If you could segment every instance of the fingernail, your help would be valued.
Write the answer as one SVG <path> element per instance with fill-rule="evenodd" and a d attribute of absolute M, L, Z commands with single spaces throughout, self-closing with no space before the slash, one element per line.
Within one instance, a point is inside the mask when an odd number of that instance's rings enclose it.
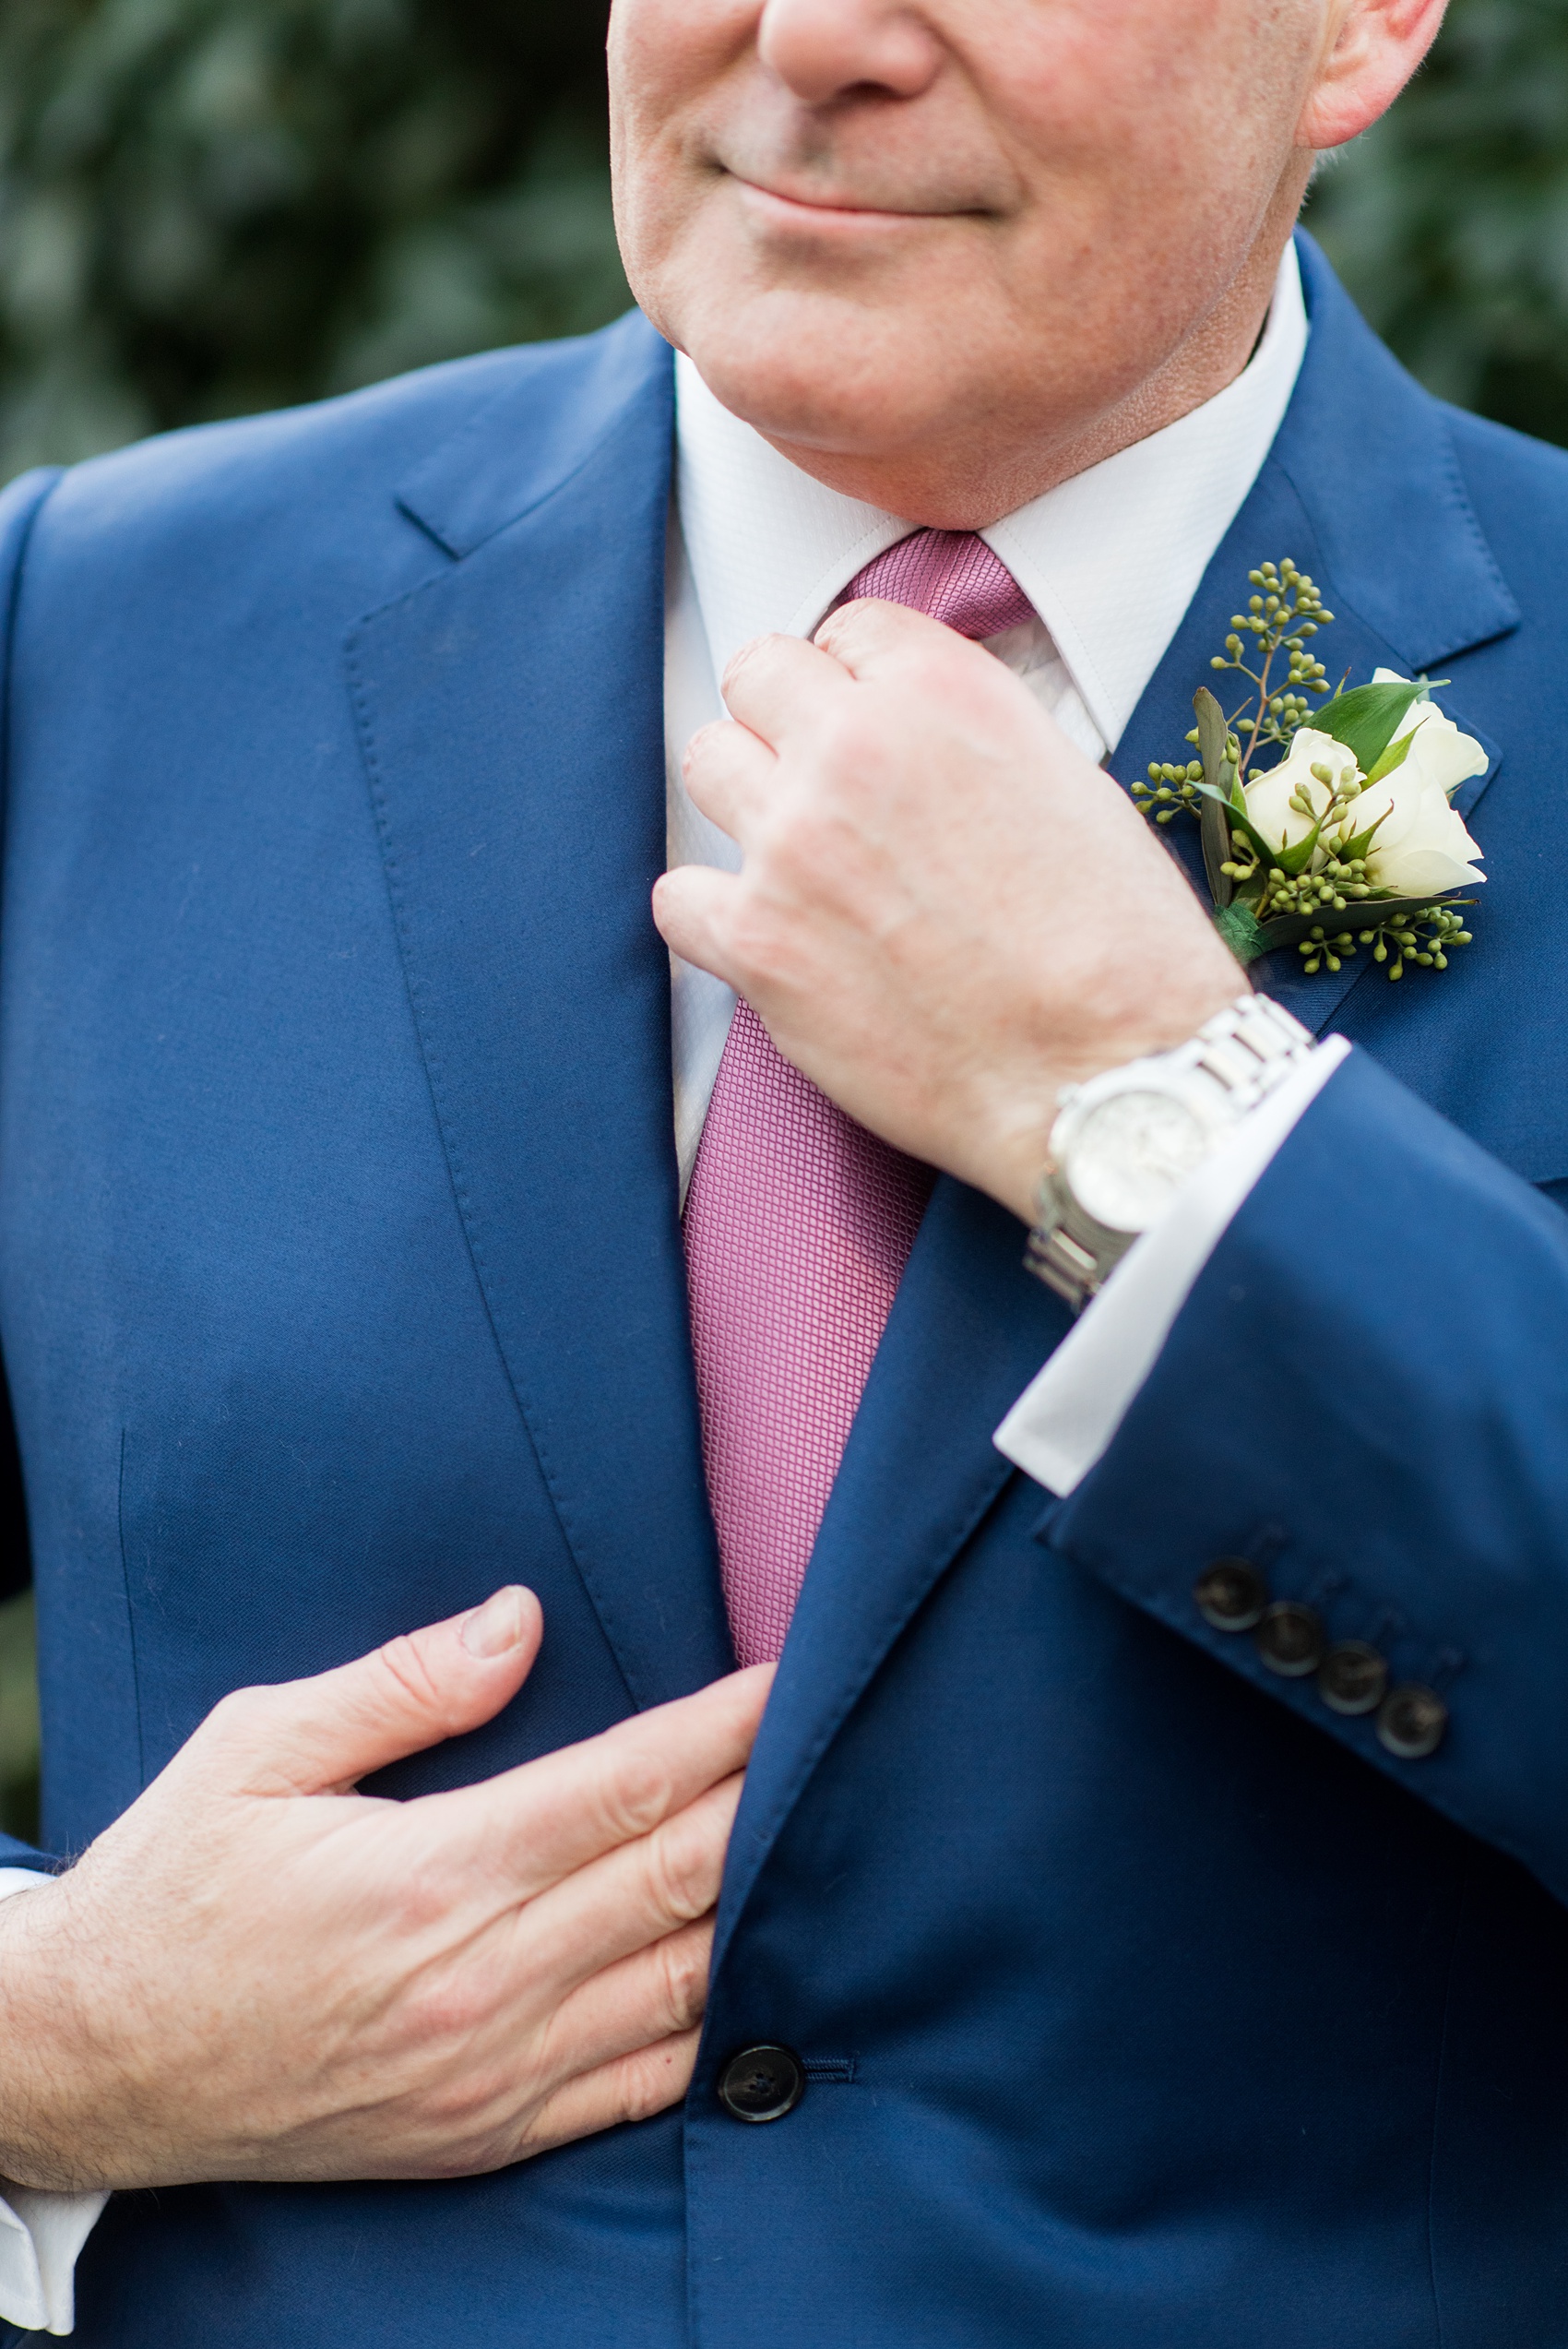
<path fill-rule="evenodd" d="M 521 1643 L 524 1627 L 521 1588 L 508 1585 L 468 1616 L 461 1628 L 462 1644 L 474 1656 L 484 1659 L 497 1658 Z"/>

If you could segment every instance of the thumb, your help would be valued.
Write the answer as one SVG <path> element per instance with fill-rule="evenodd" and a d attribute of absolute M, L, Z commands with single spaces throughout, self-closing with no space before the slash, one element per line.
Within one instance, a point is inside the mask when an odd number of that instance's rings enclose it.
<path fill-rule="evenodd" d="M 348 1791 L 365 1774 L 481 1725 L 499 1712 L 521 1687 L 536 1658 L 542 1636 L 542 1610 L 533 1592 L 516 1584 L 498 1591 L 481 1607 L 392 1640 L 373 1653 L 313 1677 L 235 1692 L 217 1706 L 196 1742 L 207 1744 L 208 1771 L 216 1745 L 234 1791 L 270 1795 Z"/>

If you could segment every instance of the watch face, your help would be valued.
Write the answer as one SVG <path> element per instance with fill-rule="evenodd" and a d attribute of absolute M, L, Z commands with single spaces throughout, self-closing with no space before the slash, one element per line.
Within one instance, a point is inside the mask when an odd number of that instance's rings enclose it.
<path fill-rule="evenodd" d="M 1075 1200 L 1088 1215 L 1113 1231 L 1137 1233 L 1147 1229 L 1164 1212 L 1174 1192 L 1207 1153 L 1208 1137 L 1197 1115 L 1170 1093 L 1131 1090 L 1113 1095 L 1087 1112 L 1068 1148 L 1063 1172 Z"/>

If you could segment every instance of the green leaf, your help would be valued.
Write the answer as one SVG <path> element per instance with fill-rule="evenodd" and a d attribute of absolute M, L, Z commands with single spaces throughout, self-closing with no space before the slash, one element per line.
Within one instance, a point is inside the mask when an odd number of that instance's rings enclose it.
<path fill-rule="evenodd" d="M 1243 966 L 1251 962 L 1264 950 L 1261 941 L 1263 935 L 1251 906 L 1239 900 L 1218 911 L 1213 917 L 1214 927 L 1225 944 Z"/>
<path fill-rule="evenodd" d="M 1241 831 L 1251 841 L 1267 865 L 1279 862 L 1277 852 L 1246 816 L 1244 805 L 1239 807 L 1224 793 L 1211 786 L 1206 781 L 1195 787 L 1197 793 L 1206 800 L 1218 803 L 1231 827 Z"/>
<path fill-rule="evenodd" d="M 1327 938 L 1336 937 L 1348 931 L 1354 937 L 1359 927 L 1371 926 L 1354 916 L 1354 909 L 1348 908 L 1342 915 L 1331 907 L 1296 915 L 1277 916 L 1260 926 L 1258 951 L 1265 954 L 1293 945 L 1310 936 L 1314 929 L 1322 929 Z"/>
<path fill-rule="evenodd" d="M 1297 877 L 1305 871 L 1319 842 L 1322 828 L 1321 818 L 1299 842 L 1272 851 L 1271 863 L 1290 877 Z"/>
<path fill-rule="evenodd" d="M 1314 730 L 1327 734 L 1350 752 L 1364 775 L 1370 777 L 1389 745 L 1407 713 L 1429 690 L 1426 679 L 1412 682 L 1369 684 L 1336 695 L 1313 720 Z"/>
<path fill-rule="evenodd" d="M 1197 722 L 1198 745 L 1206 780 L 1216 791 L 1223 791 L 1225 768 L 1229 765 L 1227 751 L 1229 734 L 1222 709 L 1217 698 L 1207 687 L 1200 687 L 1193 700 Z"/>
<path fill-rule="evenodd" d="M 1372 769 L 1365 775 L 1368 786 L 1384 779 L 1402 766 L 1408 755 L 1415 738 L 1415 731 L 1408 733 L 1391 741 Z"/>
<path fill-rule="evenodd" d="M 1352 836 L 1342 849 L 1336 852 L 1342 862 L 1348 863 L 1356 858 L 1366 855 L 1379 828 L 1393 811 L 1390 807 L 1363 830 Z"/>
<path fill-rule="evenodd" d="M 1230 796 L 1225 787 L 1229 770 L 1228 731 L 1220 704 L 1209 689 L 1202 686 L 1193 698 L 1205 777 L 1205 798 L 1200 814 L 1201 840 L 1206 878 L 1215 905 L 1221 910 L 1229 904 L 1234 892 L 1232 880 L 1221 868 L 1231 857 L 1230 829 L 1226 810 Z"/>
<path fill-rule="evenodd" d="M 1206 879 L 1214 905 L 1221 910 L 1230 903 L 1234 891 L 1234 880 L 1223 868 L 1232 856 L 1232 844 L 1229 821 L 1223 805 L 1215 795 L 1206 793 L 1200 817 L 1200 836 Z"/>
<path fill-rule="evenodd" d="M 1343 911 L 1324 907 L 1301 915 L 1280 915 L 1259 926 L 1257 952 L 1265 953 L 1294 945 L 1311 936 L 1314 927 L 1321 927 L 1330 939 L 1347 931 L 1355 938 L 1363 929 L 1374 929 L 1384 923 L 1408 921 L 1435 904 L 1471 902 L 1452 893 L 1423 899 L 1372 899 L 1349 902 Z"/>

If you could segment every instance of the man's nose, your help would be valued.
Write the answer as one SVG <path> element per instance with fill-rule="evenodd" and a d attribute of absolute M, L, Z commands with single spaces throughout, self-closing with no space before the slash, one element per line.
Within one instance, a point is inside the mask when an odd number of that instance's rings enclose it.
<path fill-rule="evenodd" d="M 758 26 L 758 54 L 765 66 L 802 102 L 820 106 L 854 90 L 881 90 L 904 99 L 916 97 L 937 77 L 944 51 L 935 31 L 921 12 L 890 0 L 765 0 Z"/>

